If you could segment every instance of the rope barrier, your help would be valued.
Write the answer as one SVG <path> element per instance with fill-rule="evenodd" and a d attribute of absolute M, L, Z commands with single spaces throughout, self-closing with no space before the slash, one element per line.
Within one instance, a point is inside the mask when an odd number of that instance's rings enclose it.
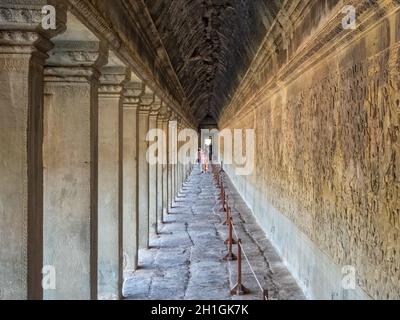
<path fill-rule="evenodd" d="M 243 286 L 242 281 L 242 266 L 241 262 L 242 258 L 242 253 L 251 272 L 259 287 L 262 294 L 262 300 L 268 300 L 268 290 L 264 289 L 253 268 L 246 252 L 243 246 L 242 241 L 239 237 L 236 229 L 233 222 L 233 218 L 231 214 L 231 209 L 228 202 L 228 195 L 226 195 L 225 190 L 224 182 L 222 181 L 224 172 L 223 168 L 221 168 L 220 172 L 215 164 L 212 167 L 213 176 L 216 182 L 219 189 L 221 189 L 221 193 L 219 198 L 223 205 L 223 210 L 226 214 L 226 221 L 223 223 L 228 225 L 228 238 L 225 242 L 228 247 L 228 253 L 223 259 L 228 261 L 237 260 L 238 267 L 237 278 L 237 283 L 231 291 L 231 295 L 242 295 L 251 292 Z M 232 245 L 236 243 L 238 245 L 237 250 L 238 248 L 237 256 L 234 255 L 232 251 Z M 233 238 L 233 233 L 237 240 L 236 242 Z"/>
<path fill-rule="evenodd" d="M 259 280 L 253 268 L 241 242 L 240 241 L 239 246 L 240 246 L 244 256 L 251 271 L 257 283 L 261 290 L 262 292 L 264 289 Z M 235 228 L 233 226 L 233 228 L 236 238 L 238 238 L 238 235 Z"/>

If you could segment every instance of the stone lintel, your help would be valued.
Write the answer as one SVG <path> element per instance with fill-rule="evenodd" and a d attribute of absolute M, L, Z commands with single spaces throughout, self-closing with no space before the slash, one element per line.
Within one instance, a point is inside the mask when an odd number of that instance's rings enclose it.
<path fill-rule="evenodd" d="M 54 1 L 38 0 L 34 1 L 12 0 L 2 0 L 0 4 L 0 53 L 8 53 L 12 54 L 40 52 L 44 54 L 54 46 L 50 39 L 66 30 L 66 26 L 67 14 L 66 5 L 60 1 Z M 43 20 L 42 7 L 48 4 L 55 6 L 57 12 L 56 21 L 56 30 L 51 29 L 47 30 L 42 28 L 42 18 Z M 48 57 L 43 55 L 42 58 Z"/>
<path fill-rule="evenodd" d="M 54 41 L 55 46 L 49 53 L 49 58 L 46 62 L 46 65 L 50 67 L 95 67 L 99 69 L 107 63 L 108 52 L 106 43 L 102 41 L 73 41 L 75 40 L 67 41 L 63 40 L 61 41 Z"/>
<path fill-rule="evenodd" d="M 37 32 L 47 36 L 52 37 L 64 31 L 67 19 L 67 6 L 64 1 L 56 0 L 37 0 L 33 1 L 21 0 L 2 0 L 0 4 L 0 19 L 1 31 L 16 31 Z M 41 27 L 43 17 L 42 8 L 46 5 L 51 5 L 55 7 L 57 13 L 56 18 L 56 30 L 51 29 L 46 30 Z"/>

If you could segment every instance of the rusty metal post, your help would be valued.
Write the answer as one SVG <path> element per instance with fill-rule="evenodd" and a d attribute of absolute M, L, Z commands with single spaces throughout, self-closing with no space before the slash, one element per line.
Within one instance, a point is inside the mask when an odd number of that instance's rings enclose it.
<path fill-rule="evenodd" d="M 238 239 L 238 244 L 237 249 L 238 247 L 237 258 L 237 283 L 233 289 L 231 291 L 231 295 L 244 295 L 250 293 L 250 290 L 245 287 L 242 283 L 242 244 L 241 239 Z"/>
<path fill-rule="evenodd" d="M 225 189 L 223 185 L 222 184 L 221 193 L 220 200 L 222 203 L 222 208 L 218 211 L 221 212 L 226 212 L 227 205 Z"/>
<path fill-rule="evenodd" d="M 228 261 L 234 261 L 238 259 L 232 251 L 232 241 L 228 241 L 227 246 L 228 244 L 228 251 L 227 255 L 223 258 L 223 260 Z M 231 231 L 232 225 L 231 226 L 232 221 L 229 222 L 230 228 Z"/>
<path fill-rule="evenodd" d="M 228 204 L 229 196 L 226 196 L 226 199 L 223 204 L 223 209 L 222 207 L 221 212 L 225 212 L 225 221 L 221 224 L 224 226 L 226 226 L 227 225 L 229 221 L 229 217 L 231 216 L 231 209 Z"/>
<path fill-rule="evenodd" d="M 229 221 L 230 214 L 230 210 L 231 210 L 228 204 L 227 199 L 228 201 L 228 196 L 226 196 L 226 200 L 223 203 L 223 209 L 222 207 L 221 212 L 225 212 L 225 219 L 223 223 L 221 224 L 224 225 L 228 225 Z"/>
<path fill-rule="evenodd" d="M 228 239 L 226 239 L 224 243 L 227 245 L 232 244 L 237 244 L 237 243 L 233 238 L 233 219 L 229 213 L 228 218 L 229 218 L 228 231 Z M 230 208 L 229 211 L 230 213 Z"/>

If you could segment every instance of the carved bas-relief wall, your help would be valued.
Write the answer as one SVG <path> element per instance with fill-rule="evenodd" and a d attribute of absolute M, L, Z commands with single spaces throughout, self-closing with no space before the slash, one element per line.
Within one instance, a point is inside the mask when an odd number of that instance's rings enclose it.
<path fill-rule="evenodd" d="M 248 76 L 258 79 L 260 91 L 256 92 L 244 84 L 239 90 L 238 95 L 225 110 L 220 122 L 220 128 L 254 128 L 256 133 L 255 170 L 251 176 L 235 176 L 233 166 L 227 166 L 226 170 L 254 212 L 260 223 L 309 297 L 323 299 L 400 299 L 400 35 L 400 22 L 399 3 L 379 0 L 372 8 L 361 1 L 353 1 L 357 5 L 359 26 L 355 31 L 338 30 L 341 6 L 333 7 L 309 32 L 301 34 L 304 43 L 298 45 L 280 53 L 287 56 L 280 62 L 279 54 L 271 58 L 271 62 Z M 268 69 L 273 83 L 259 74 Z M 351 271 L 355 271 L 356 286 L 351 289 Z M 305 30 L 306 15 L 303 22 L 298 22 L 297 30 Z"/>

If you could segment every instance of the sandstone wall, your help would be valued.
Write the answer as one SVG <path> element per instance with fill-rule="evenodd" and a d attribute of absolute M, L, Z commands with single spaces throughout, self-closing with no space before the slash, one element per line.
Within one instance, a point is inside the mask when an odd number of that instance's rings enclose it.
<path fill-rule="evenodd" d="M 360 1 L 354 1 L 358 15 L 358 29 L 354 31 L 340 30 L 341 5 L 328 7 L 324 1 L 311 5 L 308 13 L 297 23 L 293 39 L 287 49 L 272 55 L 267 51 L 260 53 L 270 57 L 245 79 L 235 98 L 220 120 L 220 128 L 254 128 L 256 133 L 256 150 L 255 170 L 251 176 L 235 176 L 234 166 L 227 166 L 227 171 L 257 217 L 266 232 L 286 261 L 290 269 L 311 298 L 336 299 L 357 298 L 400 299 L 400 56 L 400 16 L 398 3 L 379 0 L 373 8 Z M 347 265 L 354 266 L 357 272 L 357 289 L 345 290 L 342 286 L 342 268 Z M 319 15 L 321 19 L 314 21 L 310 18 Z"/>

